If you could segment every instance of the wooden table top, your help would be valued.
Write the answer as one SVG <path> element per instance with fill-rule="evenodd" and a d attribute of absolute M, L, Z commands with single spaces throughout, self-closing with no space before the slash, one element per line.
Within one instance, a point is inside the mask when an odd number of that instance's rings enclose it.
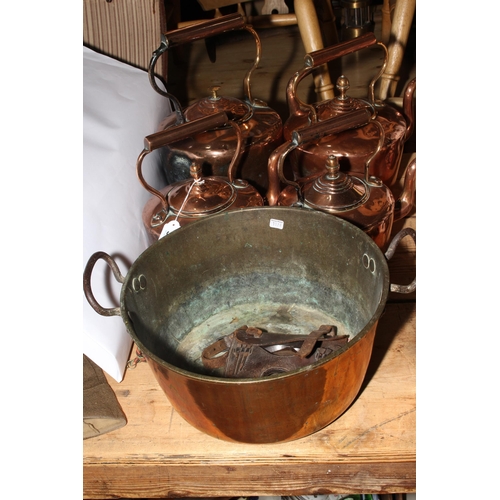
<path fill-rule="evenodd" d="M 158 385 L 147 363 L 139 363 L 135 369 L 128 369 L 122 382 L 118 383 L 107 377 L 129 422 L 124 428 L 84 441 L 83 450 L 83 497 L 89 499 L 112 498 L 210 497 L 219 496 L 296 495 L 337 493 L 399 493 L 416 491 L 416 337 L 416 294 L 398 295 L 391 293 L 384 313 L 379 321 L 370 364 L 360 393 L 347 411 L 329 426 L 311 436 L 287 443 L 259 445 L 231 443 L 215 439 L 195 429 L 177 414 Z M 415 247 L 410 238 L 405 238 L 389 264 L 391 283 L 408 284 L 415 274 Z M 414 215 L 399 222 L 399 226 L 415 227 L 416 219 Z M 133 347 L 131 359 L 137 355 Z"/>

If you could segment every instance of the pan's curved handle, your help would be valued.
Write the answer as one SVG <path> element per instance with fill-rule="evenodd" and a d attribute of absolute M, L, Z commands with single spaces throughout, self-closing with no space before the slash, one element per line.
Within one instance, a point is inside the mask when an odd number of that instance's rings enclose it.
<path fill-rule="evenodd" d="M 101 259 L 107 263 L 111 269 L 117 281 L 123 284 L 126 278 L 121 273 L 115 261 L 106 252 L 95 252 L 90 258 L 85 268 L 83 278 L 83 289 L 88 302 L 97 313 L 103 316 L 120 316 L 120 307 L 112 308 L 104 308 L 98 303 L 93 294 L 91 287 L 91 277 L 93 269 L 97 261 Z"/>
<path fill-rule="evenodd" d="M 413 239 L 416 245 L 416 231 L 412 228 L 407 228 L 400 230 L 392 240 L 385 254 L 386 259 L 389 260 L 393 257 L 397 246 L 404 237 L 409 236 Z M 404 285 L 390 284 L 390 292 L 403 293 L 405 294 L 414 292 L 416 288 L 416 276 L 413 281 L 408 285 Z"/>

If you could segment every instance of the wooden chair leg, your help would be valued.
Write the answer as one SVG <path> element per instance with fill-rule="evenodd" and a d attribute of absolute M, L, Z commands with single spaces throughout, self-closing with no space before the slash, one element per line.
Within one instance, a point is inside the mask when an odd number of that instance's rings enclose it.
<path fill-rule="evenodd" d="M 314 2 L 314 0 L 295 0 L 294 4 L 294 8 L 301 37 L 306 53 L 312 52 L 324 48 L 321 30 Z M 318 95 L 318 101 L 328 100 L 334 98 L 334 87 L 331 80 L 327 65 L 325 64 L 316 71 L 314 77 L 315 90 Z"/>
<path fill-rule="evenodd" d="M 383 3 L 381 11 L 382 15 L 381 26 L 381 39 L 380 41 L 386 45 L 388 45 L 390 39 L 391 25 L 391 11 L 393 10 L 391 6 L 391 0 L 383 0 Z"/>
<path fill-rule="evenodd" d="M 387 97 L 394 97 L 399 77 L 398 75 L 401 67 L 416 7 L 416 0 L 397 0 L 395 7 L 391 25 L 390 38 L 388 48 L 388 57 L 387 66 L 383 74 L 380 79 L 379 98 L 384 101 Z"/>

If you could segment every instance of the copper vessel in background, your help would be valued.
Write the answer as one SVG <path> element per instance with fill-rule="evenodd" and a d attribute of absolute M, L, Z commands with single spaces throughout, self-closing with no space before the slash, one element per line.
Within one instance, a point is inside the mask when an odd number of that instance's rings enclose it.
<path fill-rule="evenodd" d="M 251 96 L 251 75 L 259 64 L 262 49 L 260 40 L 255 30 L 247 24 L 241 14 L 236 13 L 206 21 L 190 26 L 170 31 L 163 35 L 161 45 L 153 54 L 148 70 L 150 82 L 155 91 L 171 100 L 175 111 L 159 124 L 159 130 L 165 130 L 171 127 L 219 112 L 225 112 L 229 118 L 239 126 L 242 134 L 242 149 L 236 177 L 249 181 L 263 196 L 267 189 L 267 160 L 270 154 L 282 141 L 283 124 L 280 116 L 264 102 Z M 244 95 L 243 99 L 219 95 L 220 87 L 212 87 L 211 94 L 183 109 L 175 96 L 163 90 L 157 85 L 154 74 L 155 64 L 159 57 L 172 47 L 238 29 L 245 30 L 252 35 L 256 43 L 256 58 L 251 68 L 245 76 L 243 81 Z M 227 176 L 238 140 L 234 129 L 229 123 L 218 131 L 209 130 L 169 145 L 163 152 L 165 156 L 163 162 L 166 168 L 166 174 L 169 184 L 189 177 L 190 162 L 186 160 L 186 150 L 192 155 L 196 153 L 206 175 Z M 223 144 L 224 148 L 216 148 L 211 141 Z"/>
<path fill-rule="evenodd" d="M 292 206 L 321 211 L 345 219 L 361 229 L 372 238 L 379 248 L 385 250 L 388 244 L 394 221 L 405 217 L 414 206 L 416 178 L 416 160 L 412 161 L 405 170 L 404 188 L 397 202 L 389 188 L 377 177 L 370 175 L 370 163 L 375 160 L 382 150 L 386 138 L 384 128 L 376 119 L 376 115 L 369 116 L 368 109 L 359 109 L 353 112 L 316 123 L 306 128 L 295 131 L 291 140 L 278 147 L 269 159 L 269 181 L 270 187 L 267 198 L 270 205 Z M 323 135 L 335 130 L 346 130 L 355 126 L 362 127 L 371 122 L 379 132 L 377 146 L 367 161 L 363 175 L 341 172 L 339 158 L 333 153 L 325 152 L 328 155 L 321 172 L 296 181 L 288 180 L 283 172 L 283 166 L 286 156 L 301 146 L 307 147 L 308 141 L 321 139 Z"/>
<path fill-rule="evenodd" d="M 354 52 L 376 45 L 384 49 L 387 58 L 387 50 L 383 44 L 378 43 L 372 32 L 362 36 L 306 55 L 304 68 L 296 73 L 290 80 L 287 87 L 287 99 L 290 115 L 284 125 L 283 134 L 286 141 L 290 140 L 293 131 L 312 123 L 319 122 L 363 108 L 373 108 L 376 113 L 376 119 L 383 127 L 385 135 L 385 142 L 376 158 L 371 162 L 369 174 L 378 178 L 390 188 L 397 180 L 405 142 L 413 134 L 414 122 L 414 95 L 416 87 L 416 78 L 409 82 L 405 90 L 403 101 L 403 113 L 391 105 L 377 100 L 374 96 L 374 85 L 384 70 L 386 62 L 368 86 L 368 99 L 353 98 L 348 96 L 349 82 L 348 78 L 342 75 L 337 80 L 337 95 L 333 99 L 312 104 L 303 103 L 297 96 L 297 85 L 316 68 L 325 63 Z M 338 157 L 342 171 L 364 175 L 365 165 L 377 146 L 379 133 L 373 120 L 365 126 L 332 135 L 326 134 L 320 139 L 298 147 L 290 156 L 289 160 L 296 179 L 305 178 L 322 172 L 328 156 L 332 154 Z"/>
<path fill-rule="evenodd" d="M 219 212 L 252 206 L 260 206 L 264 204 L 262 196 L 247 181 L 234 177 L 241 155 L 242 134 L 237 124 L 229 119 L 224 112 L 215 114 L 191 121 L 148 136 L 144 140 L 145 146 L 137 160 L 136 167 L 137 175 L 143 187 L 153 195 L 144 207 L 142 216 L 144 225 L 148 233 L 150 244 L 182 226 L 199 219 Z M 215 132 L 229 123 L 237 138 L 237 145 L 233 152 L 233 157 L 228 169 L 228 176 L 203 176 L 201 163 L 196 154 L 192 155 L 186 150 L 186 159 L 190 161 L 190 179 L 182 180 L 166 186 L 159 190 L 155 189 L 146 182 L 142 170 L 143 159 L 151 152 L 167 145 L 171 142 L 180 141 L 210 128 Z M 211 148 L 222 149 L 226 139 L 222 137 L 217 141 L 211 140 Z"/>

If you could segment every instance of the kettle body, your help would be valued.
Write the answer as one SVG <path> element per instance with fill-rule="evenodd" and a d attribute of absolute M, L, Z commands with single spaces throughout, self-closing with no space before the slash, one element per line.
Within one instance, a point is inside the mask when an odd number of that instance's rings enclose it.
<path fill-rule="evenodd" d="M 236 178 L 235 173 L 242 149 L 242 134 L 235 122 L 230 121 L 225 113 L 216 113 L 145 137 L 145 147 L 137 159 L 136 168 L 137 175 L 143 186 L 153 195 L 144 206 L 142 217 L 143 223 L 147 231 L 150 244 L 178 228 L 196 220 L 224 211 L 264 205 L 264 199 L 248 181 Z M 163 147 L 171 142 L 183 140 L 209 127 L 219 127 L 229 123 L 237 137 L 237 143 L 228 171 L 228 176 L 203 176 L 201 163 L 190 157 L 190 179 L 182 180 L 157 189 L 149 185 L 144 178 L 142 164 L 148 154 Z"/>
<path fill-rule="evenodd" d="M 240 127 L 243 142 L 236 177 L 246 180 L 264 196 L 267 189 L 267 160 L 270 154 L 283 141 L 283 124 L 280 115 L 264 102 L 253 97 L 251 91 L 251 77 L 260 60 L 262 48 L 259 36 L 253 28 L 245 22 L 241 14 L 235 13 L 174 30 L 163 35 L 160 47 L 153 53 L 148 70 L 150 82 L 154 90 L 171 100 L 175 111 L 158 125 L 160 131 L 216 113 L 223 112 Z M 181 44 L 227 32 L 236 29 L 244 29 L 252 35 L 256 44 L 256 57 L 254 63 L 243 79 L 244 97 L 240 99 L 218 95 L 219 87 L 213 87 L 210 96 L 205 97 L 183 109 L 176 97 L 163 90 L 157 85 L 154 74 L 154 67 L 159 57 L 172 47 Z M 166 177 L 169 183 L 177 182 L 189 178 L 190 159 L 201 162 L 204 175 L 227 176 L 238 140 L 233 128 L 227 124 L 217 129 L 208 129 L 185 139 L 166 145 L 161 155 Z"/>
<path fill-rule="evenodd" d="M 297 85 L 320 64 L 370 46 L 377 43 L 373 33 L 369 34 L 306 55 L 305 67 L 294 75 L 290 80 L 287 87 L 287 101 L 290 114 L 283 127 L 283 136 L 285 141 L 289 141 L 294 130 L 338 116 L 344 115 L 363 108 L 372 109 L 378 122 L 384 128 L 385 140 L 376 158 L 371 161 L 369 174 L 376 177 L 389 187 L 397 181 L 405 142 L 411 136 L 414 126 L 414 95 L 416 87 L 416 79 L 412 80 L 405 90 L 402 113 L 390 104 L 375 100 L 373 88 L 384 67 L 369 85 L 369 99 L 352 98 L 348 96 L 349 80 L 343 75 L 338 78 L 336 98 L 312 104 L 303 103 L 297 96 Z M 342 171 L 364 174 L 365 166 L 377 145 L 379 134 L 373 120 L 364 126 L 338 133 L 327 134 L 307 144 L 301 144 L 291 153 L 289 159 L 295 179 L 305 178 L 311 175 L 319 174 L 323 169 L 328 156 L 333 153 L 339 160 Z M 378 43 L 382 47 L 388 52 L 383 44 Z"/>

